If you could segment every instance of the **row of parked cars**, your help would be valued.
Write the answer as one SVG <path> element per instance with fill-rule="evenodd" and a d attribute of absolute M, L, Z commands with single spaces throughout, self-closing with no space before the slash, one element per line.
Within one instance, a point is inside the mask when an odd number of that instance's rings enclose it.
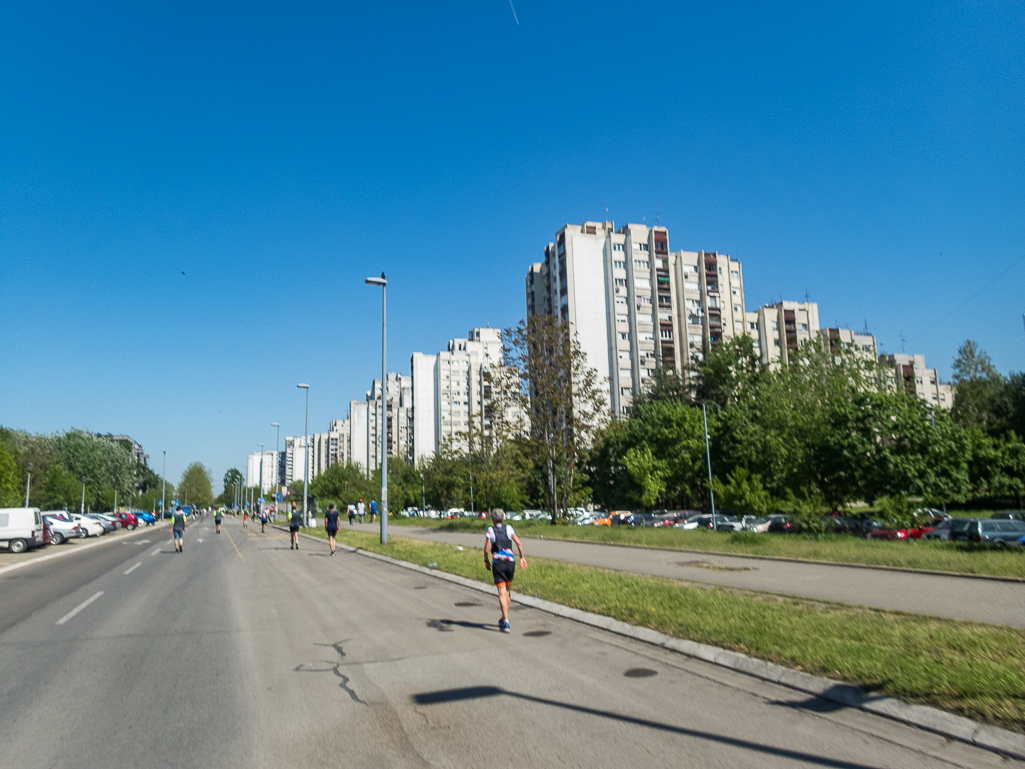
<path fill-rule="evenodd" d="M 157 519 L 150 513 L 139 511 L 112 513 L 92 513 L 82 514 L 59 510 L 41 511 L 37 508 L 0 508 L 0 547 L 6 547 L 11 553 L 19 553 L 50 544 L 59 545 L 71 539 L 105 535 L 120 528 L 132 530 L 142 525 L 152 525 Z"/>
<path fill-rule="evenodd" d="M 919 523 L 913 526 L 897 528 L 888 527 L 868 516 L 845 514 L 839 511 L 821 518 L 821 523 L 826 532 L 851 535 L 872 539 L 909 540 L 916 539 L 933 539 L 978 542 L 1000 546 L 1013 545 L 1025 545 L 1025 511 L 995 512 L 991 518 L 954 518 L 943 512 L 933 509 L 919 509 L 918 514 Z M 756 533 L 801 533 L 801 525 L 783 514 L 763 516 L 700 513 L 695 511 L 658 511 L 647 513 L 617 511 L 610 513 L 598 512 L 577 517 L 577 524 L 637 527 L 672 527 L 686 530 L 707 529 L 729 532 L 749 531 Z"/>

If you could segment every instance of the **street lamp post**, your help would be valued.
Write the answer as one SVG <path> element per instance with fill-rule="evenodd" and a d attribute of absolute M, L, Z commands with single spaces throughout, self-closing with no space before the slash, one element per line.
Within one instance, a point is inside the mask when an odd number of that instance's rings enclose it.
<path fill-rule="evenodd" d="M 309 384 L 303 383 L 299 383 L 296 388 L 305 389 L 306 393 L 305 426 L 305 438 L 303 480 L 303 517 L 304 525 L 309 526 L 307 509 L 308 495 L 308 472 L 310 456 L 310 451 L 308 429 Z"/>
<path fill-rule="evenodd" d="M 82 483 L 82 492 L 80 510 L 80 514 L 84 514 L 84 509 L 85 487 L 87 479 L 83 474 L 80 479 Z"/>
<path fill-rule="evenodd" d="M 258 443 L 260 450 L 260 461 L 259 484 L 259 492 L 257 496 L 257 504 L 259 507 L 258 512 L 262 513 L 262 503 L 258 502 L 263 495 L 263 480 L 264 444 Z"/>
<path fill-rule="evenodd" d="M 166 506 L 166 450 L 163 450 L 162 486 L 161 507 L 161 520 L 163 519 Z"/>
<path fill-rule="evenodd" d="M 371 277 L 365 278 L 365 283 L 371 285 L 378 285 L 382 287 L 382 381 L 381 404 L 381 477 L 380 530 L 380 543 L 387 544 L 388 501 L 387 480 L 387 372 L 386 335 L 386 293 L 387 281 L 383 272 L 379 278 Z"/>
<path fill-rule="evenodd" d="M 277 520 L 279 501 L 276 495 L 280 494 L 280 474 L 279 470 L 280 466 L 279 448 L 280 424 L 274 421 L 271 425 L 276 427 L 276 439 L 274 459 L 275 464 L 274 475 L 275 479 L 274 486 L 276 492 L 274 508 L 274 520 Z"/>
<path fill-rule="evenodd" d="M 708 428 L 706 402 L 702 400 L 702 405 L 704 429 L 704 434 L 706 446 L 706 457 L 708 470 L 710 498 L 711 502 L 711 513 L 713 517 L 713 529 L 715 525 L 715 515 L 716 517 L 714 494 L 712 471 L 710 457 L 710 448 Z"/>
<path fill-rule="evenodd" d="M 25 507 L 29 507 L 30 493 L 30 489 L 31 473 L 33 469 L 34 465 L 31 461 L 26 464 L 27 475 L 25 497 Z"/>

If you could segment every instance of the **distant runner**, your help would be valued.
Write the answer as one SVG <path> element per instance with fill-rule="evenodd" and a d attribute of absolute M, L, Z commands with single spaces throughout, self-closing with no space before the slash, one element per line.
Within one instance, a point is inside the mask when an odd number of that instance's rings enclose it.
<path fill-rule="evenodd" d="M 248 524 L 249 514 L 248 509 L 243 510 L 243 528 L 248 528 Z"/>
<path fill-rule="evenodd" d="M 334 557 L 336 544 L 335 539 L 339 526 L 339 514 L 335 508 L 335 504 L 330 504 L 327 512 L 325 515 L 324 523 L 330 546 L 330 555 Z"/>
<path fill-rule="evenodd" d="M 261 533 L 266 533 L 266 528 L 268 521 L 268 514 L 266 510 L 261 508 Z"/>
<path fill-rule="evenodd" d="M 289 523 L 289 528 L 291 543 L 290 549 L 299 549 L 298 538 L 298 534 L 302 521 L 302 516 L 293 503 Z"/>
<path fill-rule="evenodd" d="M 183 537 L 186 525 L 187 514 L 183 512 L 181 507 L 177 506 L 172 516 L 171 531 L 176 552 L 180 554 L 183 552 Z"/>
<path fill-rule="evenodd" d="M 372 499 L 369 505 L 371 519 L 371 523 L 375 522 L 376 520 L 377 509 L 377 505 L 376 501 Z"/>
<path fill-rule="evenodd" d="M 521 541 L 511 527 L 504 525 L 504 510 L 496 508 L 490 513 L 494 525 L 487 529 L 484 550 L 485 568 L 492 571 L 498 592 L 502 616 L 498 624 L 501 631 L 509 633 L 511 629 L 508 618 L 510 598 L 509 590 L 515 573 L 515 560 L 512 548 L 514 541 L 519 551 L 521 568 L 525 570 L 527 566 Z"/>
<path fill-rule="evenodd" d="M 215 533 L 218 534 L 221 532 L 222 515 L 222 511 L 219 507 L 215 512 L 214 518 L 215 526 Z"/>

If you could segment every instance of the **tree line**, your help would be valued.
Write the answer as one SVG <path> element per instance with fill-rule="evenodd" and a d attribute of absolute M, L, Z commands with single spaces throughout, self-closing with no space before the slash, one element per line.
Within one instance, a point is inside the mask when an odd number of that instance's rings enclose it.
<path fill-rule="evenodd" d="M 162 478 L 134 457 L 129 447 L 110 436 L 77 429 L 45 435 L 0 426 L 0 506 L 20 506 L 24 504 L 28 466 L 32 465 L 29 493 L 31 506 L 46 509 L 78 510 L 84 499 L 86 511 L 114 510 L 115 493 L 119 508 L 129 507 L 146 510 L 158 510 L 162 492 Z M 213 501 L 209 473 L 199 462 L 188 465 L 178 485 L 168 480 L 165 493 L 169 506 L 176 494 L 187 495 L 190 503 L 208 507 Z"/>

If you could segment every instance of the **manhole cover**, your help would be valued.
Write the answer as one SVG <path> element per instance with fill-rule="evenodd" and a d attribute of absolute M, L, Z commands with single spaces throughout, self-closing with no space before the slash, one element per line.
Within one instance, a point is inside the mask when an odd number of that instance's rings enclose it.
<path fill-rule="evenodd" d="M 551 631 L 539 630 L 522 633 L 524 637 L 542 637 L 546 636 L 551 635 Z"/>
<path fill-rule="evenodd" d="M 652 677 L 657 675 L 657 671 L 646 668 L 632 668 L 625 671 L 623 675 L 629 678 L 643 678 Z"/>

